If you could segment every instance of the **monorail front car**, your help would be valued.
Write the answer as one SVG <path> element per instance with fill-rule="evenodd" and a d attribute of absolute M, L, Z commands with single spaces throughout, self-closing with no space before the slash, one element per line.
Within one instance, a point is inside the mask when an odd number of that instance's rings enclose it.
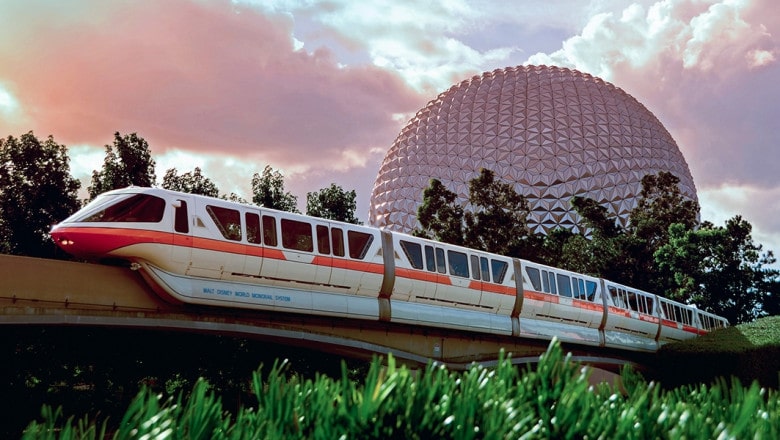
<path fill-rule="evenodd" d="M 130 187 L 105 193 L 51 230 L 54 241 L 69 254 L 88 260 L 124 260 L 139 271 L 155 292 L 169 302 L 222 307 L 234 307 L 384 321 L 531 338 L 557 338 L 573 343 L 652 352 L 665 343 L 689 338 L 729 325 L 723 318 L 671 300 L 610 281 L 526 261 L 368 227 L 316 218 L 218 199 L 153 188 Z"/>

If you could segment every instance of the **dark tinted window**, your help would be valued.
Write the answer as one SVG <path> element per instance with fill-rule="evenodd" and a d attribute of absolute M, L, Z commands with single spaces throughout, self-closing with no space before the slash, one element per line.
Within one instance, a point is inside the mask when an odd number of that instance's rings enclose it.
<path fill-rule="evenodd" d="M 592 281 L 586 281 L 586 290 L 587 300 L 592 301 L 594 300 L 597 287 L 596 283 Z"/>
<path fill-rule="evenodd" d="M 334 255 L 343 257 L 345 254 L 343 230 L 339 228 L 332 228 L 331 233 L 333 252 Z"/>
<path fill-rule="evenodd" d="M 89 222 L 143 222 L 156 223 L 161 221 L 163 217 L 165 207 L 165 203 L 164 199 L 154 196 L 145 194 L 137 194 L 97 212 L 82 221 Z"/>
<path fill-rule="evenodd" d="M 572 297 L 576 298 L 580 298 L 581 294 L 580 293 L 580 284 L 578 283 L 578 279 L 580 282 L 582 281 L 575 277 L 572 277 L 571 280 L 572 293 Z"/>
<path fill-rule="evenodd" d="M 247 241 L 256 244 L 261 244 L 260 216 L 255 213 L 246 213 L 245 218 L 246 223 L 246 227 Z"/>
<path fill-rule="evenodd" d="M 426 269 L 429 271 L 434 272 L 436 269 L 435 259 L 433 247 L 431 246 L 425 246 L 425 251 Z"/>
<path fill-rule="evenodd" d="M 278 245 L 277 238 L 277 233 L 275 217 L 264 215 L 262 216 L 263 234 L 264 245 L 274 247 Z"/>
<path fill-rule="evenodd" d="M 328 226 L 318 225 L 316 226 L 318 249 L 319 254 L 330 254 L 330 240 Z"/>
<path fill-rule="evenodd" d="M 556 294 L 558 293 L 557 291 L 555 275 L 553 272 L 548 272 L 550 288 L 550 293 Z"/>
<path fill-rule="evenodd" d="M 480 257 L 480 261 L 481 277 L 482 281 L 490 281 L 490 276 L 489 263 L 488 259 L 484 257 Z"/>
<path fill-rule="evenodd" d="M 499 284 L 503 283 L 504 278 L 506 274 L 508 266 L 508 262 L 492 259 L 491 262 L 493 277 L 494 282 Z"/>
<path fill-rule="evenodd" d="M 423 263 L 422 248 L 420 244 L 402 240 L 401 239 L 400 243 L 403 250 L 405 254 L 409 260 L 413 268 L 418 269 L 423 269 Z"/>
<path fill-rule="evenodd" d="M 559 295 L 568 297 L 572 297 L 571 282 L 569 276 L 561 274 L 557 274 L 557 279 L 558 291 Z"/>
<path fill-rule="evenodd" d="M 174 227 L 176 232 L 185 233 L 189 233 L 189 221 L 187 205 L 186 201 L 179 200 L 179 206 L 175 208 L 175 223 Z"/>
<path fill-rule="evenodd" d="M 465 253 L 450 250 L 447 252 L 448 256 L 450 274 L 455 275 L 461 277 L 469 277 L 468 258 Z"/>
<path fill-rule="evenodd" d="M 478 280 L 480 280 L 481 274 L 480 266 L 479 261 L 479 257 L 475 255 L 470 256 L 471 261 L 471 265 L 472 275 L 473 279 Z"/>
<path fill-rule="evenodd" d="M 446 273 L 446 268 L 445 253 L 443 249 L 441 248 L 436 248 L 435 250 L 437 267 L 437 271 L 440 273 Z"/>
<path fill-rule="evenodd" d="M 313 244 L 312 229 L 310 223 L 293 220 L 283 219 L 281 220 L 282 244 L 284 248 L 302 251 L 313 252 Z"/>
<path fill-rule="evenodd" d="M 364 258 L 373 239 L 372 234 L 354 231 L 348 231 L 347 233 L 349 250 L 350 257 L 356 259 L 362 259 Z"/>
<path fill-rule="evenodd" d="M 526 272 L 531 283 L 532 283 L 534 290 L 539 291 L 543 290 L 542 289 L 540 271 L 536 268 L 530 267 L 526 267 Z"/>
<path fill-rule="evenodd" d="M 239 210 L 225 208 L 217 206 L 207 205 L 206 209 L 223 236 L 228 239 L 237 241 L 241 240 L 241 222 Z"/>

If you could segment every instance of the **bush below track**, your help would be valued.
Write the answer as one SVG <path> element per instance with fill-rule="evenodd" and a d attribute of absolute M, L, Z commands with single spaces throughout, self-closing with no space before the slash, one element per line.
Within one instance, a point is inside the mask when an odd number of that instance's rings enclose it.
<path fill-rule="evenodd" d="M 746 385 L 755 380 L 763 386 L 776 389 L 780 388 L 780 316 L 772 316 L 759 319 L 753 322 L 722 329 L 695 339 L 666 345 L 659 351 L 656 365 L 657 379 L 667 387 L 672 387 L 684 384 L 707 383 L 719 377 L 737 377 Z"/>
<path fill-rule="evenodd" d="M 400 366 L 390 357 L 384 366 L 380 359 L 373 362 L 362 380 L 350 380 L 345 367 L 341 378 L 321 376 L 305 380 L 288 374 L 277 363 L 268 373 L 260 369 L 253 374 L 252 387 L 257 405 L 241 407 L 236 413 L 226 412 L 219 397 L 205 381 L 198 381 L 188 397 L 163 397 L 144 387 L 133 401 L 117 427 L 112 429 L 98 419 L 63 419 L 61 412 L 45 408 L 40 419 L 29 426 L 24 438 L 52 438 L 56 432 L 61 439 L 102 439 L 109 430 L 114 438 L 227 439 L 261 438 L 320 439 L 350 438 L 403 439 L 445 438 L 450 439 L 515 438 L 532 439 L 565 438 L 618 438 L 625 439 L 668 438 L 708 439 L 715 438 L 780 438 L 780 397 L 777 392 L 760 389 L 755 383 L 745 388 L 737 381 L 679 388 L 667 391 L 628 372 L 622 375 L 626 393 L 617 393 L 610 385 L 590 386 L 588 378 L 590 370 L 573 363 L 554 341 L 535 368 L 518 368 L 502 357 L 495 369 L 475 365 L 464 372 L 453 372 L 440 365 L 431 364 L 416 372 Z"/>
<path fill-rule="evenodd" d="M 139 387 L 145 387 L 147 400 L 158 394 L 171 395 L 192 390 L 201 375 L 211 384 L 209 390 L 220 397 L 222 408 L 234 414 L 242 407 L 255 406 L 257 401 L 250 388 L 252 371 L 262 362 L 268 367 L 277 358 L 291 358 L 291 369 L 287 373 L 303 380 L 311 380 L 319 373 L 340 378 L 339 357 L 229 337 L 100 328 L 41 328 L 23 327 L 3 327 L 4 338 L 1 344 L 5 382 L 2 387 L 4 424 L 0 430 L 3 438 L 18 438 L 22 428 L 31 420 L 40 419 L 40 409 L 43 404 L 62 406 L 64 415 L 89 414 L 91 420 L 108 418 L 112 427 L 120 421 Z M 755 379 L 776 389 L 780 358 L 780 316 L 735 327 L 684 343 L 669 345 L 659 353 L 659 379 L 668 392 L 680 396 L 705 392 L 733 396 L 746 393 L 750 382 Z M 351 362 L 350 379 L 362 383 L 368 366 L 365 362 Z M 44 423 L 64 424 L 66 420 L 51 413 Z M 729 384 L 727 379 L 716 380 L 715 377 L 739 377 L 743 383 Z M 780 422 L 776 401 L 773 411 L 768 413 L 776 422 Z M 636 389 L 629 381 L 629 394 Z M 771 395 L 777 400 L 776 390 Z M 681 384 L 694 384 L 676 388 Z"/>

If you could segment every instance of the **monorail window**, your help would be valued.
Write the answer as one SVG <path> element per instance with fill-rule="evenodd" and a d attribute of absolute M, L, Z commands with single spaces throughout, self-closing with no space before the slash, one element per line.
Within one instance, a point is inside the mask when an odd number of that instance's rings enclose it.
<path fill-rule="evenodd" d="M 480 257 L 480 261 L 481 277 L 482 281 L 485 281 L 490 282 L 490 277 L 489 262 L 487 258 L 485 257 Z"/>
<path fill-rule="evenodd" d="M 629 292 L 629 300 L 630 308 L 635 311 L 644 313 L 643 310 L 646 309 L 643 299 L 643 296 L 639 294 L 633 292 Z"/>
<path fill-rule="evenodd" d="M 541 283 L 541 278 L 539 269 L 531 267 L 526 267 L 526 271 L 527 275 L 533 286 L 535 291 L 541 291 L 542 288 Z"/>
<path fill-rule="evenodd" d="M 661 302 L 661 310 L 664 317 L 670 320 L 674 320 L 673 313 L 673 307 L 667 302 L 663 300 Z"/>
<path fill-rule="evenodd" d="M 646 313 L 650 315 L 656 315 L 655 311 L 654 302 L 654 298 L 649 296 L 645 296 L 646 309 Z"/>
<path fill-rule="evenodd" d="M 579 299 L 581 296 L 580 291 L 580 287 L 578 283 L 579 278 L 575 277 L 571 277 L 571 283 L 572 297 L 575 298 Z"/>
<path fill-rule="evenodd" d="M 562 274 L 556 274 L 557 278 L 558 292 L 560 296 L 572 297 L 572 293 L 571 282 L 569 276 Z"/>
<path fill-rule="evenodd" d="M 478 280 L 480 280 L 481 276 L 480 266 L 479 261 L 479 257 L 475 255 L 471 255 L 470 259 L 471 261 L 472 271 L 472 275 L 473 279 Z"/>
<path fill-rule="evenodd" d="M 692 310 L 688 308 L 684 308 L 683 311 L 683 323 L 689 325 L 693 325 L 693 312 Z"/>
<path fill-rule="evenodd" d="M 710 330 L 714 327 L 714 320 L 709 316 L 699 313 L 698 315 L 702 328 L 709 331 Z"/>
<path fill-rule="evenodd" d="M 504 278 L 507 272 L 508 267 L 508 263 L 504 261 L 499 260 L 491 259 L 491 266 L 493 278 L 493 282 L 499 284 L 503 283 Z"/>
<path fill-rule="evenodd" d="M 585 285 L 586 289 L 586 299 L 589 301 L 594 301 L 597 287 L 596 283 L 592 281 L 586 281 Z"/>
<path fill-rule="evenodd" d="M 443 249 L 441 248 L 437 248 L 435 249 L 436 255 L 437 271 L 440 273 L 446 273 L 446 268 L 445 253 Z"/>
<path fill-rule="evenodd" d="M 275 217 L 266 215 L 262 215 L 263 237 L 263 241 L 266 246 L 275 247 L 278 245 L 276 224 Z"/>
<path fill-rule="evenodd" d="M 185 233 L 189 233 L 189 221 L 187 205 L 186 201 L 182 200 L 178 200 L 178 206 L 175 207 L 174 228 L 176 232 Z"/>
<path fill-rule="evenodd" d="M 228 240 L 241 241 L 241 220 L 239 210 L 210 205 L 206 205 L 206 209 L 223 236 Z"/>
<path fill-rule="evenodd" d="M 634 311 L 640 311 L 639 308 L 639 300 L 642 297 L 632 292 L 628 292 L 626 293 L 628 301 L 627 299 L 628 308 Z"/>
<path fill-rule="evenodd" d="M 401 239 L 400 243 L 403 250 L 407 258 L 410 262 L 413 268 L 418 269 L 423 269 L 423 263 L 422 248 L 420 244 L 407 241 Z"/>
<path fill-rule="evenodd" d="M 555 275 L 553 272 L 549 272 L 548 275 L 550 279 L 551 292 L 549 293 L 558 294 L 558 290 Z"/>
<path fill-rule="evenodd" d="M 626 299 L 625 295 L 626 293 L 623 289 L 619 289 L 613 286 L 609 286 L 608 289 L 611 297 L 615 306 L 626 309 L 628 308 Z"/>
<path fill-rule="evenodd" d="M 432 246 L 425 246 L 425 251 L 426 269 L 431 272 L 435 272 L 436 270 L 434 251 Z"/>
<path fill-rule="evenodd" d="M 329 255 L 330 253 L 330 237 L 328 227 L 323 225 L 317 225 L 316 227 L 318 250 L 319 253 Z"/>
<path fill-rule="evenodd" d="M 355 231 L 348 231 L 347 233 L 349 250 L 350 257 L 354 259 L 364 259 L 369 247 L 373 240 L 373 236 L 371 234 Z"/>
<path fill-rule="evenodd" d="M 343 230 L 339 228 L 331 228 L 331 236 L 333 251 L 333 255 L 341 257 L 345 256 L 345 250 L 344 243 Z"/>
<path fill-rule="evenodd" d="M 313 244 L 312 229 L 310 223 L 287 219 L 281 219 L 282 242 L 283 248 L 301 251 L 312 252 L 313 250 Z"/>
<path fill-rule="evenodd" d="M 246 213 L 245 216 L 246 228 L 247 242 L 255 244 L 261 244 L 261 239 L 260 216 L 256 213 Z"/>
<path fill-rule="evenodd" d="M 542 270 L 542 284 L 544 292 L 553 294 L 557 294 L 556 282 L 554 273 L 546 270 Z"/>
<path fill-rule="evenodd" d="M 83 220 L 85 222 L 128 222 L 132 223 L 141 222 L 156 223 L 161 221 L 163 217 L 165 208 L 165 200 L 159 197 L 145 194 L 137 194 L 128 198 L 95 213 Z"/>
<path fill-rule="evenodd" d="M 448 254 L 449 268 L 450 274 L 461 277 L 467 278 L 469 277 L 468 260 L 468 256 L 464 253 L 450 250 L 446 253 Z"/>

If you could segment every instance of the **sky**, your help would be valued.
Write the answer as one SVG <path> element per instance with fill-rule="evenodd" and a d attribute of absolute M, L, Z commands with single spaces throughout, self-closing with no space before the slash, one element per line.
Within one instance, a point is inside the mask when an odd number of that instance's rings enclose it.
<path fill-rule="evenodd" d="M 406 122 L 431 99 L 464 79 L 497 68 L 533 64 L 555 65 L 580 70 L 615 84 L 644 104 L 672 134 L 691 169 L 702 209 L 701 218 L 722 226 L 726 220 L 739 214 L 753 225 L 753 240 L 780 255 L 780 148 L 777 131 L 780 120 L 780 17 L 774 0 L 556 0 L 538 1 L 472 0 L 327 0 L 0 0 L 0 137 L 19 136 L 32 130 L 40 140 L 49 136 L 68 147 L 72 173 L 86 190 L 92 171 L 100 168 L 114 133 L 136 133 L 147 141 L 157 165 L 158 183 L 170 167 L 182 174 L 198 167 L 225 193 L 233 192 L 251 200 L 251 178 L 268 164 L 285 175 L 285 188 L 297 196 L 303 211 L 307 194 L 335 184 L 357 192 L 358 218 L 367 222 L 369 198 L 381 161 Z"/>

